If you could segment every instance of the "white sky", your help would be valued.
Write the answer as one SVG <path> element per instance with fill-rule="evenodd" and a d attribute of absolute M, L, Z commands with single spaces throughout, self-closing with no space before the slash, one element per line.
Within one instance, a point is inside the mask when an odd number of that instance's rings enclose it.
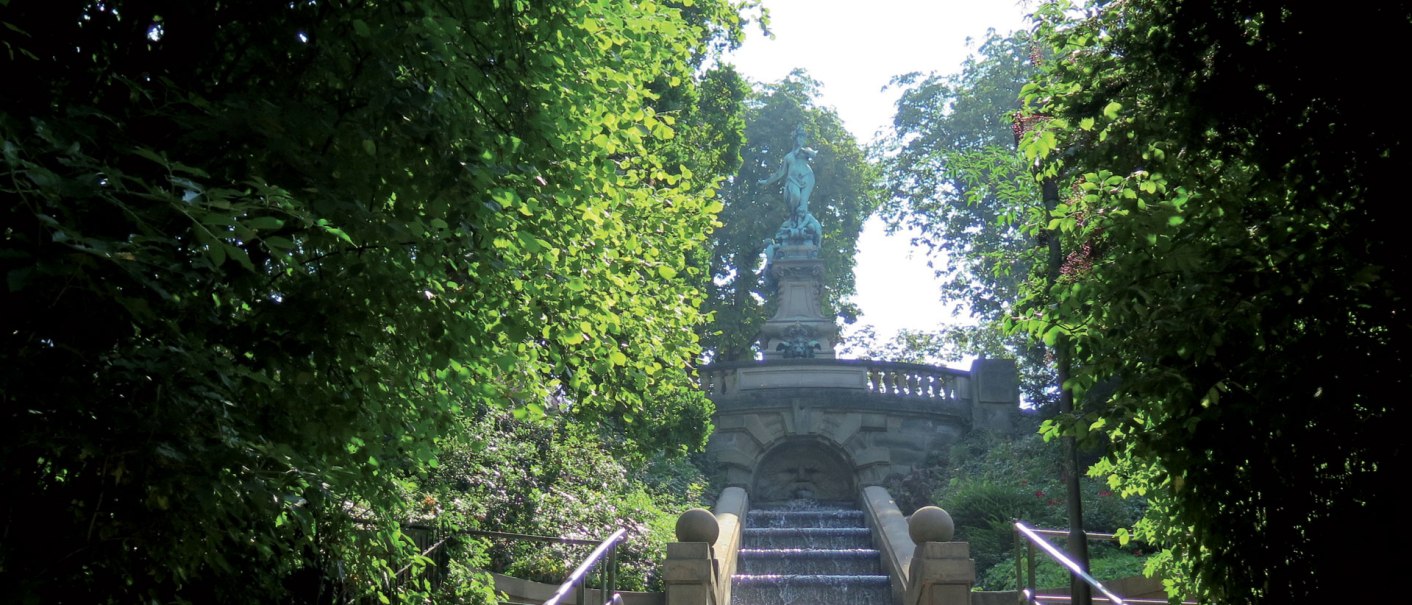
<path fill-rule="evenodd" d="M 1004 34 L 1024 27 L 1028 8 L 1015 0 L 763 0 L 771 15 L 772 40 L 763 37 L 755 26 L 744 45 L 728 58 L 746 78 L 761 83 L 779 81 L 797 66 L 822 83 L 822 104 L 833 107 L 859 142 L 868 143 L 891 122 L 897 90 L 882 91 L 892 77 L 914 71 L 954 73 L 972 50 L 966 39 L 981 41 L 990 27 Z M 907 234 L 887 237 L 880 220 L 873 218 L 865 226 L 856 263 L 858 297 L 854 299 L 863 312 L 858 325 L 872 324 L 885 340 L 902 328 L 933 329 L 944 322 L 955 323 L 950 311 L 938 301 L 938 286 L 920 248 L 914 255 Z"/>

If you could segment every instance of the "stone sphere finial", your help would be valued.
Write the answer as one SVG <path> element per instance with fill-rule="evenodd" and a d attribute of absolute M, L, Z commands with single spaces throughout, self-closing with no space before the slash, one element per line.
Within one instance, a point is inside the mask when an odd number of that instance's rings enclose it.
<path fill-rule="evenodd" d="M 921 544 L 927 542 L 948 542 L 953 539 L 955 526 L 951 516 L 944 510 L 935 506 L 925 506 L 913 513 L 909 520 L 909 535 L 914 543 Z"/>
<path fill-rule="evenodd" d="M 713 543 L 717 540 L 720 530 L 716 517 L 709 511 L 699 508 L 692 508 L 680 515 L 676 523 L 675 532 L 678 542 L 698 542 Z"/>

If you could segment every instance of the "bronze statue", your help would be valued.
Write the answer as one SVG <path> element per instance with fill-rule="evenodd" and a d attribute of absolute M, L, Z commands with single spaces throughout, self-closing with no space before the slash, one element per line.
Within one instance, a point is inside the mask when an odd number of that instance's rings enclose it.
<path fill-rule="evenodd" d="M 802 125 L 795 128 L 795 148 L 786 155 L 777 171 L 768 178 L 759 181 L 759 185 L 769 185 L 784 179 L 784 188 L 785 198 L 793 217 L 809 215 L 808 202 L 815 185 L 815 177 L 810 162 L 818 152 L 804 146 L 807 136 Z"/>

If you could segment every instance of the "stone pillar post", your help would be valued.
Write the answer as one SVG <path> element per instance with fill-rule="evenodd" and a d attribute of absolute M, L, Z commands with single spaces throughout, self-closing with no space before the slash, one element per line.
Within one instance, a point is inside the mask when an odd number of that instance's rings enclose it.
<path fill-rule="evenodd" d="M 969 544 L 965 542 L 928 542 L 918 545 L 912 562 L 913 568 L 911 576 L 913 590 L 909 590 L 907 605 L 969 605 L 971 590 L 975 580 L 975 562 L 969 558 Z"/>
<path fill-rule="evenodd" d="M 965 542 L 953 542 L 954 525 L 948 513 L 934 506 L 920 508 L 909 520 L 909 533 L 917 546 L 912 559 L 909 583 L 904 605 L 970 605 L 971 589 L 975 580 L 975 564 L 969 557 L 969 544 Z"/>
<path fill-rule="evenodd" d="M 718 500 L 715 514 L 700 508 L 688 510 L 679 517 L 675 528 L 678 542 L 668 544 L 665 565 L 666 605 L 728 605 L 730 600 L 729 585 L 740 537 L 740 517 L 747 511 L 748 501 L 745 491 L 739 488 L 726 488 Z"/>
<path fill-rule="evenodd" d="M 712 546 L 719 536 L 720 530 L 716 517 L 710 512 L 703 509 L 690 509 L 679 517 L 676 526 L 677 543 L 668 543 L 665 565 L 666 605 L 717 605 L 716 590 L 719 571 L 715 560 Z"/>
<path fill-rule="evenodd" d="M 707 542 L 679 542 L 668 544 L 665 565 L 666 605 L 717 605 L 715 599 L 716 575 L 714 562 L 711 556 L 711 544 Z"/>
<path fill-rule="evenodd" d="M 977 359 L 973 363 L 970 371 L 973 397 L 972 406 L 972 424 L 975 429 L 1009 433 L 1012 429 L 1012 414 L 1018 410 L 1019 400 L 1018 374 L 1015 359 Z"/>

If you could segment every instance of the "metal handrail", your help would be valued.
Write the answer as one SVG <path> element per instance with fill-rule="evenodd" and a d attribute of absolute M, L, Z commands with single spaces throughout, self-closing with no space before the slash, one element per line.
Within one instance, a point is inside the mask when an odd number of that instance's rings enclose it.
<path fill-rule="evenodd" d="M 602 541 L 594 539 L 583 539 L 467 529 L 456 529 L 448 532 L 429 547 L 421 552 L 421 557 L 429 557 L 452 539 L 464 536 L 475 536 L 522 541 L 583 546 L 601 545 L 611 540 L 614 544 L 609 553 L 612 558 L 609 565 L 605 570 L 604 585 L 606 589 L 616 586 L 616 544 L 620 542 L 625 530 L 620 529 L 608 538 Z M 404 525 L 405 528 L 441 533 L 436 527 L 418 523 Z M 394 580 L 399 579 L 416 564 L 410 563 L 393 573 Z M 615 601 L 610 599 L 605 605 L 621 605 L 621 598 L 614 593 Z M 590 554 L 589 560 L 602 556 L 597 549 Z M 578 603 L 582 605 L 584 596 L 581 591 Z M 570 579 L 577 578 L 572 573 Z M 353 603 L 357 597 L 348 602 Z"/>
<path fill-rule="evenodd" d="M 1048 553 L 1051 558 L 1068 569 L 1072 575 L 1081 579 L 1090 586 L 1098 590 L 1116 605 L 1125 605 L 1129 603 L 1110 591 L 1101 583 L 1090 575 L 1077 563 L 1068 558 L 1064 553 L 1044 539 L 1037 532 L 1020 521 L 1016 521 L 1014 525 L 1017 531 L 1025 537 L 1028 542 L 1039 546 Z M 1022 591 L 1029 603 L 1038 603 L 1039 599 L 1034 586 L 1034 571 L 1031 565 L 1028 587 Z"/>
<path fill-rule="evenodd" d="M 626 529 L 620 528 L 601 542 L 590 554 L 566 579 L 557 590 L 543 605 L 558 605 L 565 598 L 606 555 L 610 561 L 605 571 L 607 578 L 603 585 L 602 590 L 604 594 L 615 592 L 616 578 L 616 547 L 626 533 Z M 587 589 L 578 591 L 578 605 L 584 605 Z M 616 594 L 610 600 L 616 598 Z"/>

